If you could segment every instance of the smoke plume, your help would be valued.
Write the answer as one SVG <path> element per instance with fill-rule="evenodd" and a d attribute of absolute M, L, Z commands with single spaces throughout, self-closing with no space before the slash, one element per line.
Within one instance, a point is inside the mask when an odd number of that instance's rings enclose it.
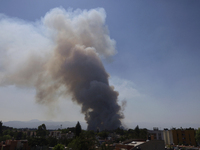
<path fill-rule="evenodd" d="M 104 9 L 93 9 L 88 11 L 86 10 L 66 11 L 62 8 L 54 8 L 49 12 L 40 20 L 33 23 L 14 18 L 10 18 L 2 14 L 0 16 L 0 37 L 1 41 L 0 46 L 0 85 L 15 85 L 21 87 L 34 87 L 36 90 L 36 100 L 38 103 L 47 105 L 67 95 L 71 95 L 72 99 L 81 106 L 81 112 L 85 115 L 85 119 L 88 124 L 88 130 L 105 129 L 114 129 L 121 126 L 121 119 L 123 119 L 122 107 L 118 103 L 118 92 L 114 91 L 114 87 L 110 86 L 108 80 L 109 76 L 104 67 L 101 60 L 115 54 L 115 41 L 110 38 L 105 23 L 105 17 L 106 17 Z"/>

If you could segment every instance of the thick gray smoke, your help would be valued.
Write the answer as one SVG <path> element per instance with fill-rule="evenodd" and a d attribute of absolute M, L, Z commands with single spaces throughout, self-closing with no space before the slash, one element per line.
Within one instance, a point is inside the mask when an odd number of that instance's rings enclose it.
<path fill-rule="evenodd" d="M 36 102 L 43 104 L 48 104 L 55 101 L 60 97 L 64 97 L 70 94 L 73 100 L 81 106 L 81 112 L 85 115 L 85 119 L 88 124 L 88 130 L 105 129 L 114 129 L 121 126 L 121 120 L 123 117 L 122 108 L 118 104 L 118 92 L 114 91 L 113 87 L 109 85 L 108 77 L 109 76 L 104 67 L 101 60 L 115 54 L 115 41 L 110 38 L 106 27 L 105 26 L 105 14 L 104 9 L 95 9 L 88 11 L 75 10 L 74 12 L 70 11 L 66 11 L 61 8 L 55 8 L 46 14 L 45 17 L 33 24 L 25 22 L 21 20 L 9 18 L 2 15 L 0 17 L 0 38 L 2 42 L 0 46 L 0 53 L 2 54 L 0 58 L 0 85 L 7 85 L 12 84 L 23 87 L 34 87 L 36 90 Z"/>

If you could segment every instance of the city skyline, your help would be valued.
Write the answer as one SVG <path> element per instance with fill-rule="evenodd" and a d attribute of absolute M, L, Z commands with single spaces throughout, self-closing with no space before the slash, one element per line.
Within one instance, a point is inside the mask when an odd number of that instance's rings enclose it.
<path fill-rule="evenodd" d="M 199 10 L 200 2 L 188 1 L 144 1 L 111 1 L 107 2 L 104 0 L 95 2 L 90 0 L 82 1 L 56 1 L 50 0 L 38 1 L 22 1 L 0 1 L 0 25 L 4 30 L 0 30 L 0 54 L 4 54 L 5 46 L 14 43 L 9 43 L 12 38 L 18 39 L 20 44 L 27 39 L 25 48 L 30 46 L 30 40 L 34 40 L 33 46 L 49 44 L 47 43 L 40 43 L 39 39 L 34 39 L 37 35 L 42 35 L 40 29 L 36 29 L 34 33 L 28 28 L 40 23 L 41 18 L 53 8 L 62 8 L 67 11 L 86 10 L 97 9 L 102 8 L 105 12 L 106 16 L 105 21 L 111 39 L 116 42 L 116 54 L 112 56 L 109 60 L 102 59 L 106 72 L 110 75 L 109 82 L 119 94 L 118 100 L 119 106 L 125 99 L 127 103 L 124 109 L 124 116 L 123 123 L 133 129 L 137 124 L 142 128 L 146 126 L 153 127 L 181 127 L 185 128 L 191 127 L 196 128 L 200 127 L 199 119 L 198 115 L 200 111 L 198 107 L 200 103 L 199 99 L 200 95 L 200 74 L 199 65 L 200 49 Z M 1 103 L 0 108 L 0 118 L 3 122 L 14 120 L 27 121 L 32 119 L 62 121 L 84 121 L 84 115 L 80 113 L 81 107 L 71 100 L 70 94 L 67 98 L 60 98 L 59 102 L 54 104 L 51 108 L 37 104 L 35 98 L 36 90 L 31 87 L 22 87 L 14 85 L 3 85 L 1 77 L 0 80 L 0 99 Z M 18 25 L 24 22 L 27 26 L 27 30 L 16 31 L 13 24 Z M 2 68 L 2 62 L 3 58 L 0 55 L 0 77 L 5 72 Z M 5 26 L 5 22 L 1 21 L 4 17 L 10 26 Z M 27 38 L 26 35 L 30 35 L 30 39 Z"/>

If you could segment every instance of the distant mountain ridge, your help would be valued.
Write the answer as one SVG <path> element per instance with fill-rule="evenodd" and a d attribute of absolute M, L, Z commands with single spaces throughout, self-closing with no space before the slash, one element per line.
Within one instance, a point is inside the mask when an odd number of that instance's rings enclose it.
<path fill-rule="evenodd" d="M 61 124 L 62 125 L 62 129 L 65 128 L 71 127 L 75 127 L 77 122 L 63 121 L 64 122 L 58 121 L 50 121 L 52 120 L 45 121 L 41 121 L 37 119 L 32 119 L 34 120 L 26 121 L 11 121 L 3 122 L 3 125 L 15 128 L 38 128 L 39 125 L 44 124 L 46 125 L 47 129 L 54 129 L 52 130 L 56 129 L 61 128 Z M 84 122 L 80 122 L 82 129 L 86 129 L 87 128 L 87 124 Z"/>

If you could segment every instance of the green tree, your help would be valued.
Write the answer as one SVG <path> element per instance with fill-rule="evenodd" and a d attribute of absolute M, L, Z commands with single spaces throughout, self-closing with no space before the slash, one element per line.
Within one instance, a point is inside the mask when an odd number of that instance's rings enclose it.
<path fill-rule="evenodd" d="M 200 127 L 196 132 L 196 133 L 195 137 L 198 144 L 200 144 Z"/>
<path fill-rule="evenodd" d="M 29 146 L 33 147 L 40 146 L 44 146 L 48 145 L 48 142 L 46 138 L 29 138 L 28 141 Z"/>
<path fill-rule="evenodd" d="M 58 144 L 58 140 L 57 139 L 53 137 L 50 137 L 47 139 L 50 147 L 53 147 Z"/>
<path fill-rule="evenodd" d="M 108 146 L 106 146 L 106 143 L 104 143 L 100 146 L 100 150 L 110 150 L 112 149 Z"/>
<path fill-rule="evenodd" d="M 21 132 L 15 132 L 15 135 L 14 136 L 16 140 L 22 140 L 23 138 L 23 132 L 19 131 Z"/>
<path fill-rule="evenodd" d="M 104 139 L 106 139 L 107 138 L 109 133 L 105 131 L 101 131 L 103 132 L 99 132 L 98 135 L 99 136 Z"/>
<path fill-rule="evenodd" d="M 3 128 L 2 125 L 2 121 L 0 121 L 0 136 L 1 136 L 3 132 L 2 129 Z"/>
<path fill-rule="evenodd" d="M 33 131 L 32 137 L 32 139 L 35 135 Z"/>
<path fill-rule="evenodd" d="M 64 145 L 60 144 L 58 144 L 52 149 L 55 150 L 64 150 L 65 149 Z"/>
<path fill-rule="evenodd" d="M 4 141 L 12 139 L 11 138 L 11 136 L 9 135 L 4 135 L 0 137 L 0 141 Z"/>
<path fill-rule="evenodd" d="M 146 128 L 142 129 L 140 129 L 140 137 L 138 138 L 143 139 L 147 139 L 147 135 L 148 133 Z"/>
<path fill-rule="evenodd" d="M 79 136 L 82 130 L 81 126 L 79 122 L 78 121 L 75 128 L 75 132 L 76 136 Z"/>
<path fill-rule="evenodd" d="M 85 132 L 81 132 L 81 134 L 75 138 L 72 142 L 69 143 L 67 147 L 69 148 L 67 149 L 78 150 L 91 150 L 95 149 L 95 145 L 97 142 L 96 138 L 95 137 L 95 133 L 92 131 L 83 131 Z"/>
<path fill-rule="evenodd" d="M 139 138 L 140 136 L 140 130 L 138 125 L 137 125 L 134 130 L 135 134 L 135 138 Z"/>
<path fill-rule="evenodd" d="M 124 130 L 118 127 L 118 128 L 114 130 L 116 133 L 116 134 L 123 135 L 124 135 Z"/>
<path fill-rule="evenodd" d="M 69 131 L 69 129 L 62 129 L 61 132 L 62 134 L 70 132 Z"/>
<path fill-rule="evenodd" d="M 45 137 L 48 133 L 47 129 L 46 131 L 46 126 L 47 125 L 43 124 L 39 126 L 38 125 L 38 130 L 36 130 L 36 135 L 41 137 Z"/>

